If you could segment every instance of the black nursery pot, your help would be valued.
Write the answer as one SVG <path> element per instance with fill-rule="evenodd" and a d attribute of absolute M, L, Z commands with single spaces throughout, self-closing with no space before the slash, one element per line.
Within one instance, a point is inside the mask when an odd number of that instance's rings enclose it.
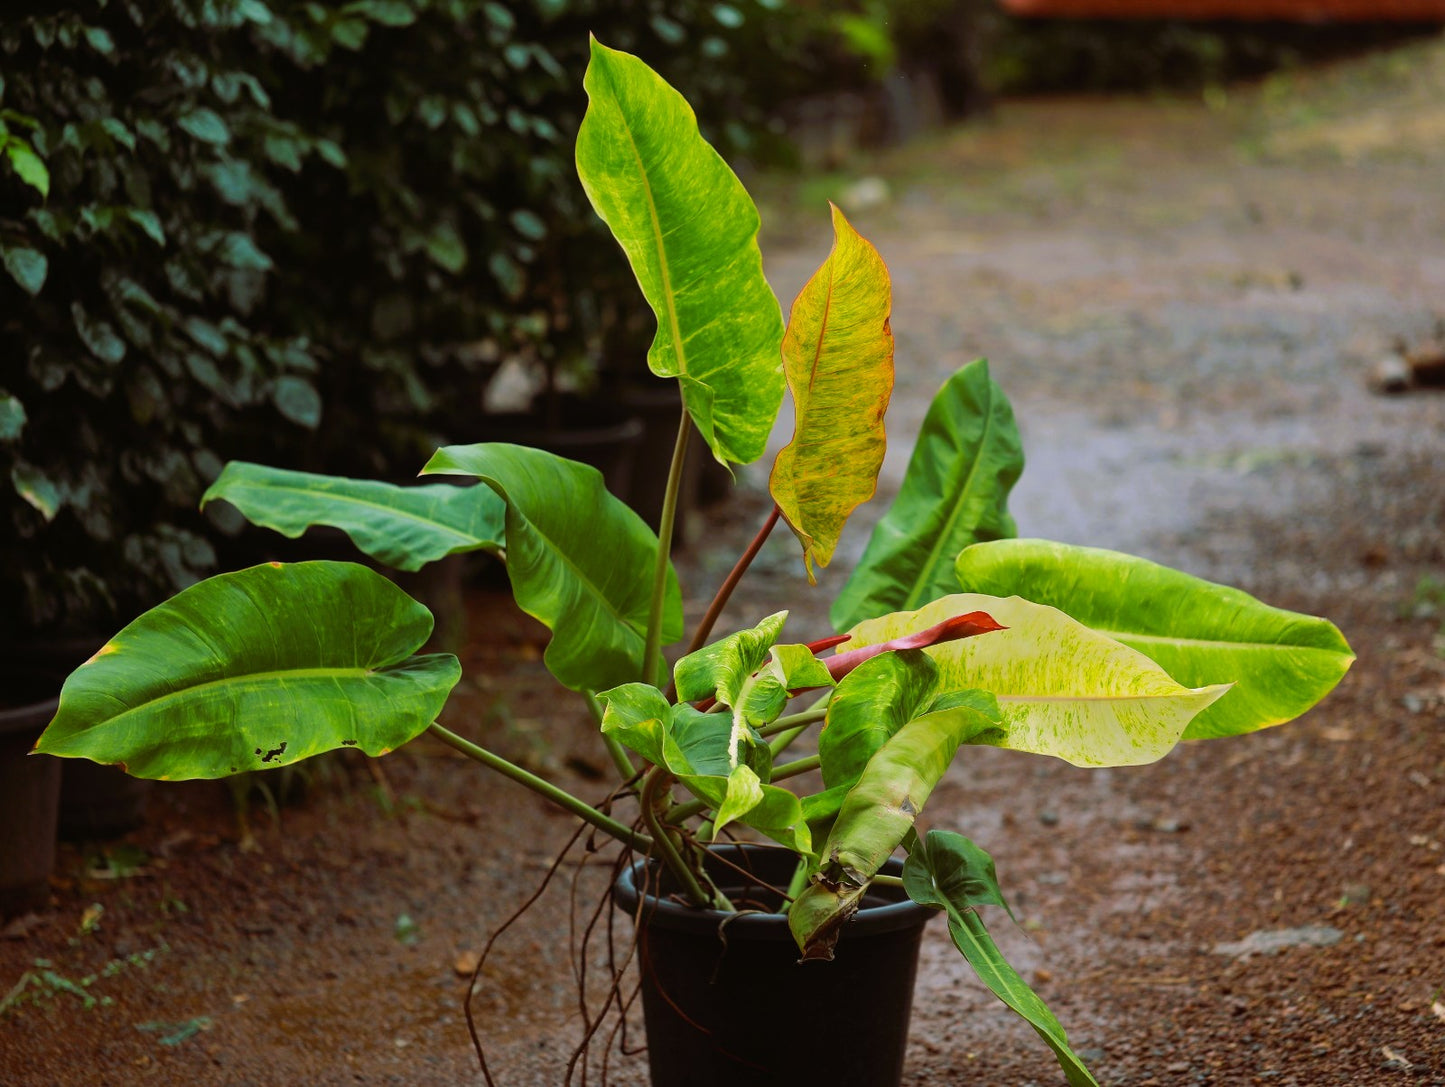
<path fill-rule="evenodd" d="M 911 902 L 899 888 L 875 888 L 843 931 L 832 962 L 802 962 L 784 916 L 776 914 L 730 914 L 693 908 L 649 894 L 643 901 L 637 941 L 652 1087 L 771 1087 L 812 1081 L 832 1087 L 896 1087 L 901 1081 L 919 947 L 924 926 L 935 911 Z M 775 887 L 787 885 L 797 858 L 779 848 L 736 845 L 713 850 Z M 706 867 L 716 883 L 732 897 L 775 909 L 776 896 L 710 857 Z M 614 905 L 637 918 L 642 861 L 622 872 L 613 889 Z M 893 860 L 885 870 L 896 875 L 902 866 Z"/>

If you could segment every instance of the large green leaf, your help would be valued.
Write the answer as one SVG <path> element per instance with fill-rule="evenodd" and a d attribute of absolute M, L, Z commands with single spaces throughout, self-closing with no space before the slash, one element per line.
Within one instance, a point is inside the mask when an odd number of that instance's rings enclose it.
<path fill-rule="evenodd" d="M 909 832 L 936 784 L 947 770 L 959 746 L 999 728 L 1001 722 L 998 704 L 984 692 L 975 692 L 972 699 L 955 701 L 947 708 L 924 712 L 907 721 L 877 749 L 847 795 L 819 853 L 819 868 L 810 875 L 811 882 L 789 909 L 789 926 L 805 959 L 830 959 L 841 927 L 856 911 L 870 881 Z M 874 688 L 885 698 L 887 684 Z"/>
<path fill-rule="evenodd" d="M 952 940 L 978 976 L 1001 1001 L 1033 1027 L 1054 1052 L 1072 1087 L 1098 1087 L 1097 1082 L 1070 1047 L 1066 1033 L 1055 1016 L 1002 956 L 974 907 L 989 903 L 1003 904 L 988 855 L 957 833 L 932 830 L 904 862 L 903 884 L 913 902 L 946 910 Z"/>
<path fill-rule="evenodd" d="M 794 432 L 790 443 L 778 453 L 770 478 L 770 492 L 801 544 L 809 577 L 813 581 L 813 564 L 827 567 L 849 514 L 873 495 L 886 448 L 883 419 L 893 388 L 893 339 L 889 325 L 891 294 L 888 270 L 874 247 L 855 232 L 836 205 L 832 207 L 835 247 L 795 300 L 783 343 L 784 372 L 795 404 Z"/>
<path fill-rule="evenodd" d="M 657 538 L 637 514 L 607 491 L 599 470 L 537 449 L 501 443 L 440 448 L 422 473 L 473 475 L 483 480 L 507 504 L 505 531 L 508 573 L 518 605 L 554 632 L 545 654 L 546 665 L 561 683 L 575 690 L 608 688 L 636 679 L 660 680 L 665 667 L 661 656 L 643 666 Z M 676 575 L 669 562 L 662 632 L 664 642 L 676 641 L 682 634 L 681 598 Z"/>
<path fill-rule="evenodd" d="M 977 359 L 954 374 L 934 398 L 919 434 L 899 492 L 886 515 L 876 525 L 863 556 L 832 606 L 830 617 L 836 629 L 843 630 L 885 612 L 917 608 L 957 588 L 953 565 L 959 550 L 972 543 L 1014 536 L 1016 527 L 1006 508 L 1007 496 L 1023 469 L 1023 455 L 1011 408 L 999 387 L 990 379 L 986 361 Z"/>
<path fill-rule="evenodd" d="M 342 529 L 365 554 L 402 571 L 416 571 L 427 563 L 450 555 L 480 549 L 499 555 L 503 548 L 505 504 L 489 487 L 436 484 L 404 487 L 382 482 L 335 477 L 274 468 L 246 462 L 230 462 L 203 496 L 202 507 L 214 500 L 228 501 L 253 523 L 296 539 L 312 526 L 323 525 Z"/>
<path fill-rule="evenodd" d="M 38 742 L 36 751 L 118 764 L 135 776 L 169 780 L 224 777 L 238 772 L 286 765 L 338 747 L 354 747 L 376 757 L 411 740 L 433 722 L 460 676 L 459 663 L 450 654 L 414 655 L 432 632 L 432 614 L 380 575 L 354 563 L 266 564 L 209 579 L 187 589 L 129 624 L 65 681 L 57 715 Z"/>
<path fill-rule="evenodd" d="M 1010 540 L 972 546 L 958 555 L 957 574 L 966 590 L 1000 595 L 1016 593 L 1062 610 L 1080 622 L 1149 656 L 1181 683 L 1192 686 L 1231 682 L 1234 688 L 1191 722 L 1183 738 L 1192 739 L 1240 734 L 1292 720 L 1334 689 L 1355 658 L 1341 632 L 1327 620 L 1271 607 L 1240 590 L 1220 585 L 1127 554 L 1036 540 Z"/>
<path fill-rule="evenodd" d="M 1005 727 L 979 736 L 975 742 L 1058 757 L 1080 766 L 1132 765 L 1154 761 L 1168 752 L 1181 737 L 1190 720 L 1226 692 L 1227 684 L 1186 689 L 1147 656 L 1083 625 L 1058 610 L 1015 597 L 1005 599 L 974 594 L 961 594 L 942 598 L 914 612 L 899 612 L 855 627 L 848 648 L 875 644 L 932 626 L 948 616 L 981 609 L 1007 628 L 983 636 L 936 644 L 926 649 L 939 668 L 938 690 L 943 694 L 979 688 L 997 696 Z"/>
<path fill-rule="evenodd" d="M 684 405 L 719 462 L 749 463 L 761 455 L 783 395 L 781 310 L 763 274 L 757 239 L 759 220 L 754 204 L 734 174 L 698 132 L 695 115 L 683 97 L 636 57 L 593 43 L 584 84 L 590 99 L 575 148 L 578 172 L 589 199 L 624 250 L 659 325 L 647 361 L 658 376 L 679 378 Z"/>

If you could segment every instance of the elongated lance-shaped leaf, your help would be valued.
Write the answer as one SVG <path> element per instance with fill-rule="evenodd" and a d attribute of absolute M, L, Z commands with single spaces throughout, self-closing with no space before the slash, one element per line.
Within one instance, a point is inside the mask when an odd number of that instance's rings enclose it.
<path fill-rule="evenodd" d="M 747 756 L 735 766 L 730 760 L 731 720 L 729 714 L 702 714 L 686 704 L 671 707 L 656 687 L 632 682 L 597 695 L 605 710 L 600 728 L 651 763 L 671 772 L 683 786 L 727 820 L 744 822 L 805 857 L 811 854 L 812 838 L 798 797 L 787 789 L 763 783 L 771 769 L 769 747 L 752 732 L 745 748 Z"/>
<path fill-rule="evenodd" d="M 338 747 L 355 747 L 372 756 L 382 755 L 414 738 L 434 721 L 461 672 L 453 655 L 414 655 L 432 631 L 432 615 L 381 575 L 351 563 L 308 562 L 296 564 L 273 563 L 214 577 L 189 588 L 131 622 L 65 681 L 57 714 L 37 744 L 36 751 L 120 765 L 134 776 L 167 780 L 223 777 L 243 771 L 282 766 Z"/>
<path fill-rule="evenodd" d="M 836 629 L 843 630 L 889 611 L 915 609 L 958 588 L 953 563 L 962 547 L 981 541 L 1012 537 L 1017 529 L 1006 508 L 1007 496 L 1023 469 L 1023 455 L 1010 404 L 989 376 L 987 362 L 979 359 L 962 368 L 947 381 L 931 403 L 899 491 L 887 514 L 876 524 L 863 556 L 832 606 L 830 617 Z"/>
<path fill-rule="evenodd" d="M 481 549 L 499 555 L 503 548 L 505 504 L 489 487 L 440 484 L 405 486 L 273 468 L 257 464 L 232 461 L 202 497 L 202 506 L 221 499 L 236 507 L 251 522 L 295 539 L 314 526 L 323 525 L 343 530 L 362 552 L 398 570 L 415 571 L 428 563 L 455 554 Z"/>
<path fill-rule="evenodd" d="M 777 454 L 770 478 L 770 490 L 785 519 L 801 543 L 810 583 L 814 580 L 813 565 L 827 567 L 849 514 L 873 496 L 886 445 L 883 421 L 893 387 L 893 339 L 889 325 L 891 290 L 886 266 L 873 246 L 856 233 L 836 206 L 831 205 L 835 239 L 833 250 L 794 302 L 783 344 L 784 373 L 795 405 L 795 423 L 792 441 Z"/>
<path fill-rule="evenodd" d="M 862 663 L 841 682 L 829 700 L 825 727 L 818 736 L 821 775 L 825 788 L 854 784 L 872 757 L 903 725 L 924 713 L 937 693 L 938 669 L 929 656 L 916 648 L 878 655 Z"/>
<path fill-rule="evenodd" d="M 1143 654 L 1081 624 L 1056 609 L 1021 599 L 962 594 L 942 598 L 914 612 L 901 612 L 856 626 L 848 646 L 873 644 L 932 626 L 947 616 L 982 609 L 1007 628 L 984 636 L 937 644 L 926 649 L 939 668 L 940 693 L 980 688 L 996 695 L 1004 718 L 1004 729 L 979 736 L 979 743 L 1058 757 L 1079 766 L 1133 765 L 1155 761 L 1174 747 L 1192 718 L 1223 695 L 1228 685 L 1211 685 L 1196 689 L 1184 687 Z"/>
<path fill-rule="evenodd" d="M 575 690 L 608 688 L 635 679 L 657 680 L 665 673 L 661 655 L 644 666 L 653 566 L 658 549 L 657 538 L 637 514 L 607 491 L 599 470 L 537 449 L 498 442 L 438 449 L 422 472 L 478 476 L 506 503 L 507 570 L 517 604 L 554 633 L 543 657 L 548 668 L 563 685 Z M 682 634 L 681 598 L 675 571 L 669 562 L 662 634 L 664 643 L 677 640 Z"/>
<path fill-rule="evenodd" d="M 636 57 L 604 47 L 593 39 L 584 85 L 590 101 L 577 138 L 576 158 L 579 176 L 592 205 L 622 246 L 659 325 L 647 359 L 654 374 L 679 378 L 683 401 L 704 440 L 720 462 L 748 463 L 760 457 L 783 395 L 781 309 L 764 276 L 757 238 L 760 223 L 756 207 L 735 175 L 699 133 L 694 112 L 681 95 Z"/>
<path fill-rule="evenodd" d="M 995 594 L 1017 593 L 1062 610 L 1080 622 L 1147 655 L 1183 684 L 1197 686 L 1232 681 L 1233 689 L 1190 722 L 1184 739 L 1233 735 L 1283 723 L 1306 711 L 1335 687 L 1355 658 L 1341 632 L 1330 621 L 1268 606 L 1241 590 L 1223 586 L 1127 554 L 1036 540 L 1011 540 L 975 545 L 959 554 L 956 570 L 965 590 Z"/>
<path fill-rule="evenodd" d="M 972 699 L 955 701 L 949 708 L 924 713 L 909 720 L 878 748 L 847 795 L 819 855 L 819 868 L 789 910 L 789 927 L 805 959 L 831 959 L 841 926 L 855 913 L 870 881 L 909 832 L 933 789 L 948 768 L 960 744 L 999 728 L 1001 721 L 998 705 L 985 692 L 975 692 Z M 873 684 L 881 704 L 893 691 L 890 684 Z"/>
<path fill-rule="evenodd" d="M 905 862 L 902 881 L 912 901 L 945 910 L 952 940 L 978 976 L 1003 1003 L 1030 1024 L 1055 1053 L 1071 1087 L 1099 1087 L 1095 1079 L 1071 1048 L 1066 1033 L 1054 1015 L 1002 956 L 974 907 L 991 902 L 1002 904 L 989 855 L 958 834 L 931 830 Z"/>

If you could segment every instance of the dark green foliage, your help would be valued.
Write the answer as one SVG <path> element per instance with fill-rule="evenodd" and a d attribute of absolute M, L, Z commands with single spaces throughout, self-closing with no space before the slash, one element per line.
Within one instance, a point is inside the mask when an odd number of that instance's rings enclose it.
<path fill-rule="evenodd" d="M 710 134 L 731 154 L 755 145 L 759 107 L 780 84 L 791 21 L 774 11 L 780 0 L 675 3 L 589 0 L 163 0 L 35 6 L 0 23 L 0 499 L 0 637 L 31 628 L 104 627 L 194 580 L 213 563 L 217 529 L 195 506 L 225 459 L 246 457 L 303 469 L 410 476 L 439 441 L 486 438 L 480 398 L 495 361 L 512 353 L 587 372 L 606 350 L 640 368 L 650 329 L 635 328 L 635 283 L 575 181 L 571 143 L 586 100 L 580 90 L 589 30 L 616 47 L 643 52 L 695 102 Z"/>

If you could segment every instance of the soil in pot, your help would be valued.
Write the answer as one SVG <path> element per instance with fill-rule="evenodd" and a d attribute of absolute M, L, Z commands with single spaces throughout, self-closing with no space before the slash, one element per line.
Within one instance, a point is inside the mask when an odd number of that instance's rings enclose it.
<path fill-rule="evenodd" d="M 623 872 L 614 888 L 614 904 L 641 924 L 637 940 L 652 1087 L 765 1087 L 802 1082 L 828 1083 L 829 1087 L 895 1087 L 901 1080 L 919 946 L 924 926 L 935 911 L 911 903 L 900 889 L 878 887 L 844 929 L 832 961 L 801 963 L 784 915 L 746 911 L 775 909 L 780 898 L 771 888 L 787 885 L 796 859 L 790 852 L 766 846 L 723 846 L 716 852 L 758 877 L 750 882 L 716 856 L 707 863 L 712 877 L 740 907 L 739 915 L 694 909 L 669 898 L 665 879 L 661 896 L 640 896 L 637 882 L 645 874 L 641 862 Z M 886 870 L 896 874 L 902 866 L 896 861 Z"/>

